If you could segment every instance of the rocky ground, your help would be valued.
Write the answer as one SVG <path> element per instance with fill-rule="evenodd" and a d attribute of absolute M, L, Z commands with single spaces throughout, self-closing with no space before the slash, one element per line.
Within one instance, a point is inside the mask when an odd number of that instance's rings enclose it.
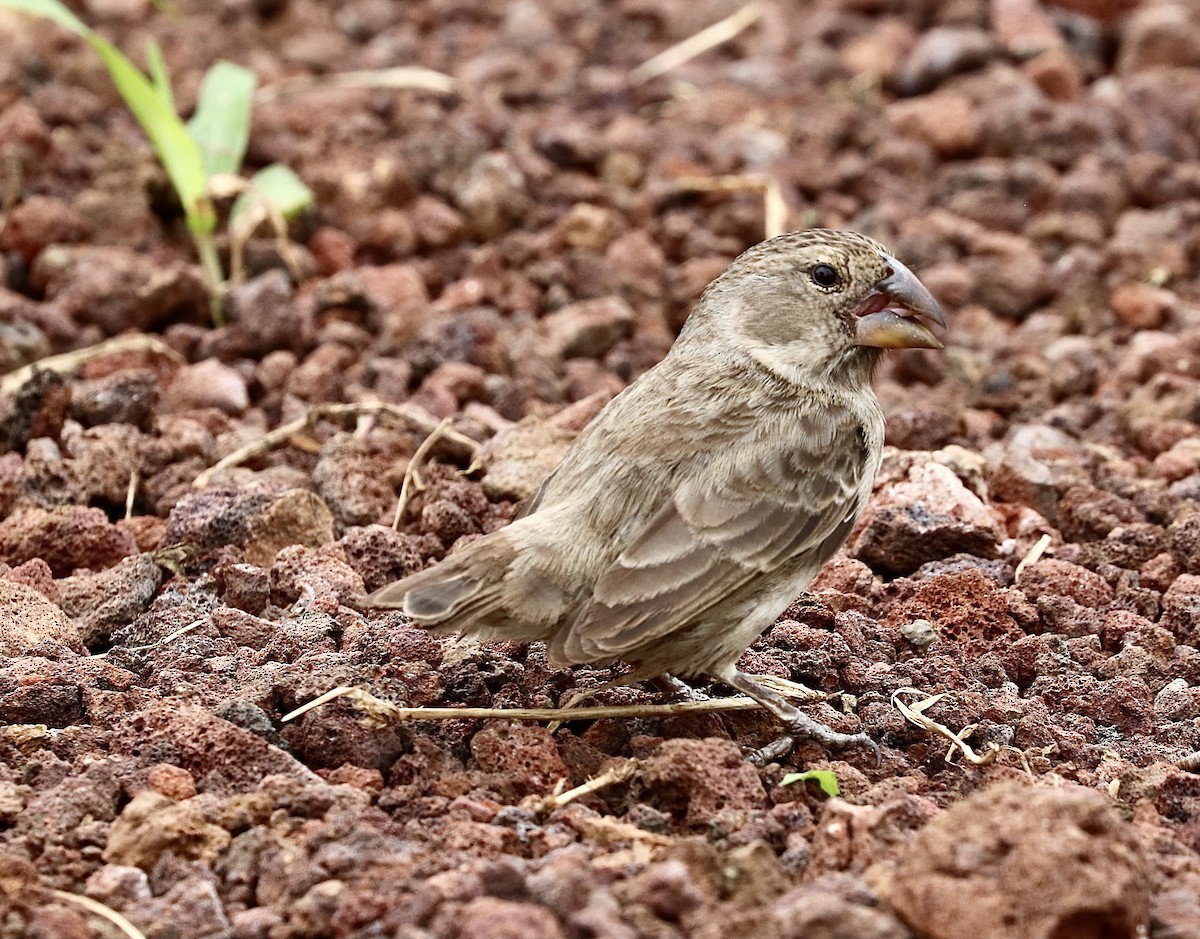
<path fill-rule="evenodd" d="M 633 67 L 737 9 L 726 0 L 413 0 L 230 0 L 217 4 L 89 0 L 80 14 L 133 55 L 158 38 L 186 114 L 205 68 L 221 56 L 252 67 L 268 87 L 292 77 L 420 63 L 454 77 L 455 92 L 296 88 L 256 107 L 249 162 L 289 164 L 316 192 L 316 208 L 294 225 L 295 273 L 269 237 L 250 243 L 248 280 L 230 289 L 219 329 L 167 179 L 91 51 L 59 28 L 0 13 L 0 359 L 9 370 L 123 334 L 154 337 L 5 384 L 0 420 L 0 937 L 82 937 L 123 931 L 66 894 L 87 896 L 150 937 L 401 937 L 405 939 L 937 939 L 1200 937 L 1200 120 L 1200 4 L 1011 0 L 763 2 L 760 19 L 732 40 L 660 77 L 631 81 Z M 499 527 L 601 404 L 661 357 L 700 289 L 764 232 L 764 199 L 751 187 L 697 193 L 694 177 L 769 180 L 786 201 L 789 225 L 853 226 L 885 241 L 944 301 L 951 326 L 947 350 L 893 355 L 878 378 L 891 448 L 872 504 L 846 548 L 742 663 L 833 694 L 812 713 L 880 741 L 885 758 L 802 745 L 786 764 L 754 769 L 741 755 L 775 732 L 761 713 L 580 721 L 561 727 L 477 720 L 368 724 L 355 701 L 340 699 L 283 724 L 286 712 L 341 684 L 402 705 L 549 706 L 618 674 L 612 669 L 551 670 L 540 647 L 437 641 L 393 615 L 361 615 L 346 600 L 441 557 L 459 541 Z M 374 416 L 324 412 L 234 465 L 197 478 L 219 460 L 321 405 L 375 401 L 408 409 Z M 892 704 L 904 686 L 942 697 L 924 713 L 994 760 L 978 767 Z M 444 416 L 458 433 L 434 441 L 394 532 L 391 524 L 410 459 Z M 618 766 L 632 775 L 562 806 L 546 798 Z M 781 778 L 802 767 L 833 770 L 841 798 Z M 652 701 L 651 691 L 619 689 L 602 702 Z"/>

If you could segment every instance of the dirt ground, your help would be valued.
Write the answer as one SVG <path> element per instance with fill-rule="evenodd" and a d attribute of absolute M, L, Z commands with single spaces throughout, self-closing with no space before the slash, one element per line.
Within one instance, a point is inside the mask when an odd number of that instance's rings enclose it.
<path fill-rule="evenodd" d="M 229 290 L 220 329 L 168 181 L 90 48 L 55 26 L 0 13 L 0 369 L 134 334 L 155 339 L 33 374 L 0 407 L 0 937 L 531 939 L 1111 939 L 1200 937 L 1200 3 L 839 0 L 761 2 L 761 17 L 733 39 L 657 78 L 633 81 L 636 66 L 738 9 L 727 0 L 348 0 L 176 0 L 165 12 L 145 0 L 88 0 L 78 12 L 133 56 L 157 38 L 188 114 L 204 69 L 221 56 L 251 67 L 271 90 L 255 108 L 248 166 L 286 162 L 315 190 L 316 208 L 292 225 L 296 271 L 266 235 L 248 246 L 249 279 Z M 785 200 L 788 226 L 854 227 L 885 241 L 944 302 L 950 326 L 947 350 L 892 354 L 876 379 L 891 444 L 872 503 L 844 550 L 743 660 L 743 667 L 830 693 L 811 713 L 880 742 L 884 760 L 802 744 L 786 762 L 756 769 L 742 757 L 777 729 L 761 712 L 575 721 L 560 728 L 492 720 L 372 722 L 346 697 L 284 724 L 283 715 L 331 688 L 350 684 L 401 706 L 547 707 L 620 674 L 615 668 L 550 669 L 541 647 L 435 640 L 397 615 L 360 614 L 346 602 L 504 523 L 602 403 L 662 356 L 701 288 L 765 231 L 763 180 Z M 417 63 L 454 77 L 452 92 L 283 86 L 284 79 Z M 983 766 L 894 706 L 942 694 L 923 714 L 966 740 Z M 442 417 L 459 433 L 435 440 L 391 529 L 410 459 Z M 841 797 L 782 777 L 812 767 L 835 772 Z M 563 805 L 553 795 L 613 769 L 626 777 Z M 358 402 L 394 405 L 380 415 L 307 414 L 316 406 Z M 658 701 L 651 690 L 625 687 L 600 696 L 608 704 Z M 740 190 L 697 192 L 695 178 L 742 177 Z M 196 481 L 219 460 L 258 440 L 257 451 Z"/>

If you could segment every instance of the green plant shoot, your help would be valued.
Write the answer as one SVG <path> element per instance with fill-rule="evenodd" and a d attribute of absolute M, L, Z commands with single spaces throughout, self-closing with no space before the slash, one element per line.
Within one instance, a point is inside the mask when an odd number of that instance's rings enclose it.
<path fill-rule="evenodd" d="M 810 770 L 798 773 L 792 773 L 783 777 L 780 784 L 784 786 L 792 785 L 799 782 L 814 781 L 826 796 L 831 798 L 840 795 L 840 788 L 835 773 L 828 770 Z"/>
<path fill-rule="evenodd" d="M 226 60 L 215 63 L 204 75 L 194 116 L 185 124 L 177 113 L 167 67 L 158 45 L 150 41 L 146 52 L 148 76 L 107 40 L 90 28 L 59 0 L 0 0 L 0 7 L 42 16 L 78 34 L 100 55 L 120 95 L 148 137 L 181 202 L 189 230 L 212 289 L 214 321 L 221 323 L 220 293 L 225 279 L 212 235 L 218 222 L 209 187 L 214 176 L 238 174 L 248 145 L 253 95 L 257 81 L 253 73 Z M 231 222 L 254 205 L 267 205 L 276 216 L 289 219 L 313 204 L 313 195 L 292 170 L 279 164 L 267 167 L 241 187 L 242 193 L 232 209 Z"/>

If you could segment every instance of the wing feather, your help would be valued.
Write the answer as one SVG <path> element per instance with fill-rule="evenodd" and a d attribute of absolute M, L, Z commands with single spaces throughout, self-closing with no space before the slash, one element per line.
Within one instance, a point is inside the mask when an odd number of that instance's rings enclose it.
<path fill-rule="evenodd" d="M 812 556 L 814 568 L 828 558 L 844 540 L 868 493 L 875 459 L 860 422 L 849 412 L 824 412 L 798 421 L 798 434 L 772 436 L 773 426 L 758 425 L 735 447 L 714 455 L 689 476 L 633 536 L 621 554 L 597 580 L 593 593 L 560 637 L 561 651 L 572 661 L 594 660 L 603 656 L 622 657 L 683 627 L 758 577 L 800 556 Z"/>

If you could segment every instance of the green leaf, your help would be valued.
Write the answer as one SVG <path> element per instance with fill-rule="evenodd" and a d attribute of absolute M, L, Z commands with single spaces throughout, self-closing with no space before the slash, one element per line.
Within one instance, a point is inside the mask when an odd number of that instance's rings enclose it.
<path fill-rule="evenodd" d="M 220 173 L 235 174 L 239 171 L 248 145 L 253 95 L 258 80 L 253 72 L 227 61 L 219 61 L 207 71 L 201 83 L 196 110 L 186 128 L 201 151 L 206 172 L 210 176 Z"/>
<path fill-rule="evenodd" d="M 295 217 L 314 203 L 314 194 L 290 168 L 282 164 L 273 164 L 255 173 L 249 181 L 249 188 L 237 198 L 231 211 L 231 222 L 255 204 L 264 202 L 277 211 L 286 219 Z"/>
<path fill-rule="evenodd" d="M 41 15 L 71 30 L 86 40 L 101 57 L 118 92 L 145 132 L 181 200 L 190 232 L 204 234 L 213 231 L 216 224 L 216 215 L 206 194 L 207 179 L 201 154 L 182 121 L 147 77 L 113 45 L 86 25 L 58 0 L 0 0 L 0 7 Z"/>
<path fill-rule="evenodd" d="M 201 153 L 184 124 L 142 73 L 128 59 L 106 40 L 94 33 L 87 39 L 101 56 L 121 96 L 147 135 L 180 198 L 187 217 L 189 229 L 195 232 L 211 232 L 216 226 L 216 215 L 206 194 L 207 177 Z"/>
<path fill-rule="evenodd" d="M 147 41 L 146 56 L 150 79 L 155 90 L 170 109 L 175 112 L 175 106 L 172 87 L 168 71 L 159 46 L 155 40 L 151 39 Z"/>
<path fill-rule="evenodd" d="M 835 797 L 839 795 L 840 789 L 835 773 L 828 770 L 809 770 L 804 772 L 788 774 L 781 781 L 781 785 L 786 786 L 801 782 L 815 781 L 823 793 L 828 797 Z"/>
<path fill-rule="evenodd" d="M 86 38 L 92 31 L 70 10 L 57 0 L 0 0 L 0 7 L 39 15 L 52 20 Z"/>

